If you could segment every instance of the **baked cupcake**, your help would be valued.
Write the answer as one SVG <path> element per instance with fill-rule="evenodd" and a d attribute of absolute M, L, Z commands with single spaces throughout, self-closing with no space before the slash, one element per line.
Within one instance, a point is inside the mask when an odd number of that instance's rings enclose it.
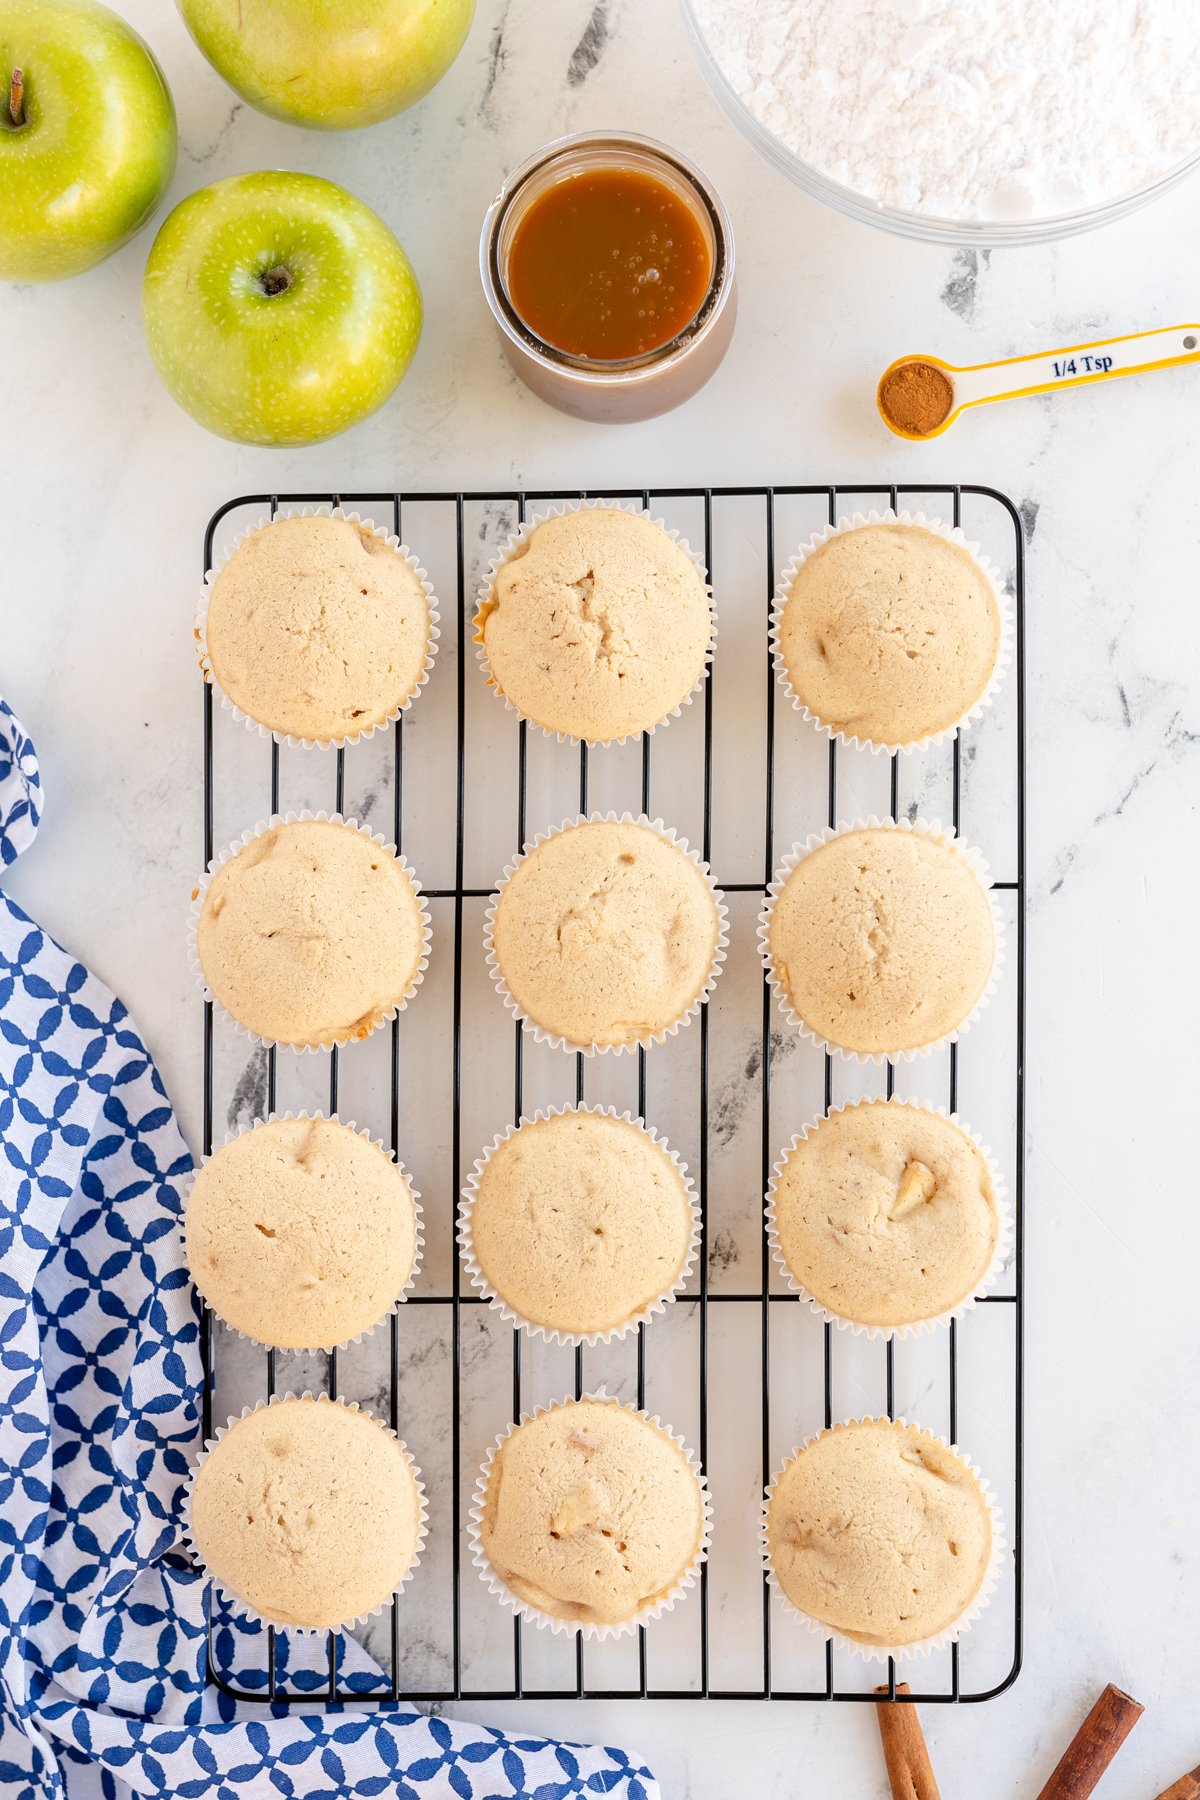
<path fill-rule="evenodd" d="M 428 957 L 429 929 L 418 886 L 404 861 L 364 830 L 337 817 L 302 815 L 296 819 L 271 820 L 214 867 L 206 887 L 198 892 L 194 923 L 196 956 L 204 985 L 236 1023 L 263 1041 L 309 1050 L 362 1038 L 406 1004 L 419 982 Z"/>
<path fill-rule="evenodd" d="M 868 1060 L 912 1056 L 956 1035 L 970 1021 L 989 992 L 998 955 L 996 925 L 976 857 L 937 825 L 894 825 L 872 820 L 840 828 L 795 850 L 774 882 L 760 922 L 760 951 L 778 997 L 799 1028 L 833 1051 Z"/>
<path fill-rule="evenodd" d="M 687 548 L 649 514 L 594 504 L 569 509 L 523 529 L 507 548 L 483 591 L 475 622 L 481 660 L 492 684 L 517 712 L 546 731 L 590 743 L 608 743 L 649 731 L 677 712 L 701 682 L 709 660 L 714 626 L 705 578 Z"/>
<path fill-rule="evenodd" d="M 471 1517 L 476 1561 L 493 1591 L 523 1614 L 553 1627 L 609 1636 L 660 1614 L 693 1579 L 707 1547 L 708 1517 L 705 1488 L 684 1447 L 656 1421 L 608 1398 L 589 1397 L 561 1402 L 522 1421 L 499 1440 L 484 1464 Z"/>
<path fill-rule="evenodd" d="M 332 1349 L 371 1329 L 389 1312 L 414 1277 L 420 1245 L 419 1208 L 406 1174 L 378 1143 L 335 1119 L 303 1116 L 268 1119 L 231 1140 L 200 1167 L 188 1198 L 185 1215 L 186 1257 L 194 1282 L 210 1308 L 236 1330 L 261 1344 L 282 1349 Z"/>
<path fill-rule="evenodd" d="M 398 540 L 351 515 L 282 515 L 245 536 L 207 584 L 196 626 L 206 671 L 237 712 L 279 737 L 323 745 L 345 745 L 400 714 L 426 680 L 438 634 L 436 609 L 425 573 Z"/>
<path fill-rule="evenodd" d="M 610 815 L 571 822 L 535 842 L 507 871 L 488 913 L 486 942 L 494 979 L 512 1009 L 550 1043 L 589 1054 L 599 1050 L 625 1050 L 663 1040 L 707 998 L 723 958 L 725 910 L 704 866 L 659 822 Z"/>
<path fill-rule="evenodd" d="M 460 1208 L 459 1235 L 471 1279 L 508 1318 L 564 1341 L 581 1342 L 621 1335 L 674 1297 L 694 1260 L 699 1228 L 689 1181 L 675 1157 L 647 1127 L 610 1110 L 578 1107 L 535 1116 L 502 1136 L 476 1164 Z"/>
<path fill-rule="evenodd" d="M 990 1591 L 999 1543 L 988 1493 L 969 1463 L 932 1434 L 908 1423 L 867 1419 L 833 1427 L 805 1444 L 784 1466 L 768 1490 L 764 1539 L 768 1567 L 788 1603 L 825 1635 L 839 1637 L 868 1656 L 909 1655 L 961 1634 Z"/>
<path fill-rule="evenodd" d="M 1000 599 L 992 574 L 960 533 L 926 519 L 892 515 L 829 529 L 802 551 L 785 572 L 773 618 L 775 661 L 793 701 L 818 724 L 852 742 L 895 751 L 929 741 L 964 724 L 990 691 L 1000 663 L 1005 631 Z"/>
<path fill-rule="evenodd" d="M 261 1405 L 230 1424 L 206 1450 L 195 1470 L 188 1495 L 188 1531 L 202 1565 L 222 1590 L 253 1615 L 271 1624 L 309 1630 L 348 1625 L 376 1611 L 399 1590 L 416 1565 L 425 1533 L 423 1488 L 407 1447 L 365 1410 L 305 1394 Z"/>
<path fill-rule="evenodd" d="M 994 1175 L 985 1152 L 967 1132 L 945 1115 L 905 1100 L 861 1101 L 833 1111 L 794 1140 L 774 1171 L 767 1202 L 768 1233 L 784 1274 L 829 1318 L 888 1334 L 948 1320 L 980 1292 L 997 1266 L 1006 1234 Z"/>

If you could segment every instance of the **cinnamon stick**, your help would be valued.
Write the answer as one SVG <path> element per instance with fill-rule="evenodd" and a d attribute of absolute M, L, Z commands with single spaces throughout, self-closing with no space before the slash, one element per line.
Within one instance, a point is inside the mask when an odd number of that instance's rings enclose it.
<path fill-rule="evenodd" d="M 915 1705 L 889 1703 L 876 1705 L 876 1714 L 893 1800 L 941 1800 Z M 896 1694 L 909 1694 L 908 1684 L 897 1684 Z M 886 1686 L 873 1690 L 881 1695 L 889 1692 Z"/>
<path fill-rule="evenodd" d="M 1181 1777 L 1159 1796 L 1157 1800 L 1200 1800 L 1200 1765 L 1197 1768 Z"/>
<path fill-rule="evenodd" d="M 1141 1704 L 1111 1684 L 1104 1689 L 1039 1795 L 1039 1800 L 1085 1800 L 1093 1791 L 1144 1710 Z"/>

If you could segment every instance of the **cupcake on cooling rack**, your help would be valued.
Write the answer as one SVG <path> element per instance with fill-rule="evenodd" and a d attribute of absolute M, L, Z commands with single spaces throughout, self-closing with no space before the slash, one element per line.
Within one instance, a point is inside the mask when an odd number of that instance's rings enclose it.
<path fill-rule="evenodd" d="M 872 819 L 846 826 L 796 847 L 773 883 L 760 923 L 760 951 L 777 996 L 795 1025 L 826 1048 L 865 1060 L 913 1056 L 956 1036 L 971 1021 L 991 991 L 999 953 L 997 930 L 979 856 L 937 825 L 884 824 Z"/>
<path fill-rule="evenodd" d="M 235 1137 L 201 1166 L 188 1198 L 185 1215 L 186 1260 L 198 1290 L 215 1313 L 243 1335 L 269 1347 L 292 1350 L 338 1348 L 375 1326 L 394 1306 L 414 1278 L 421 1248 L 418 1202 L 404 1170 L 375 1141 L 333 1118 L 291 1116 L 270 1119 Z"/>
<path fill-rule="evenodd" d="M 817 724 L 848 741 L 875 748 L 908 749 L 935 740 L 967 723 L 989 699 L 1007 653 L 1007 616 L 993 571 L 961 532 L 919 515 L 871 515 L 819 532 L 790 563 L 782 579 L 773 615 L 772 638 L 777 668 L 794 703 Z"/>
<path fill-rule="evenodd" d="M 494 979 L 511 1008 L 549 1042 L 577 1051 L 627 1050 L 661 1041 L 696 1011 L 711 991 L 724 956 L 726 910 L 703 864 L 659 822 L 608 815 L 569 823 L 534 843 L 509 869 L 489 910 L 486 943 Z"/>
<path fill-rule="evenodd" d="M 194 948 L 202 983 L 236 1023 L 261 1041 L 314 1050 L 364 1037 L 406 1004 L 419 983 L 428 959 L 429 929 L 418 886 L 402 858 L 364 830 L 337 817 L 303 815 L 294 819 L 274 820 L 251 835 L 215 866 L 208 881 L 197 893 L 193 914 Z"/>
<path fill-rule="evenodd" d="M 247 534 L 207 581 L 196 622 L 205 673 L 237 712 L 283 740 L 344 746 L 401 714 L 428 678 L 438 636 L 438 616 L 431 586 L 416 559 L 393 537 L 356 517 L 337 514 L 282 515 Z"/>
<path fill-rule="evenodd" d="M 522 1421 L 497 1442 L 484 1465 L 471 1515 L 475 1560 L 492 1591 L 522 1615 L 553 1628 L 603 1636 L 618 1634 L 665 1611 L 693 1581 L 708 1546 L 708 1506 L 703 1482 L 685 1447 L 655 1420 L 607 1398 L 590 1396 L 559 1403 Z"/>
<path fill-rule="evenodd" d="M 767 1200 L 768 1234 L 780 1265 L 790 1282 L 828 1318 L 889 1335 L 948 1322 L 985 1289 L 1002 1261 L 1009 1233 L 1000 1184 L 981 1145 L 955 1121 L 927 1107 L 896 1099 L 857 1102 L 833 1111 L 793 1140 L 773 1173 Z"/>
<path fill-rule="evenodd" d="M 201 1457 L 189 1487 L 187 1528 L 200 1562 L 219 1587 L 249 1614 L 271 1624 L 307 1630 L 347 1626 L 376 1612 L 402 1587 L 416 1566 L 426 1531 L 423 1486 L 407 1448 L 380 1422 L 359 1408 L 305 1394 L 261 1405 L 223 1429 Z"/>
<path fill-rule="evenodd" d="M 764 1541 L 768 1571 L 787 1602 L 813 1629 L 875 1659 L 920 1653 L 959 1636 L 980 1610 L 995 1583 L 1001 1549 L 998 1524 L 987 1488 L 968 1461 L 931 1433 L 902 1421 L 868 1418 L 828 1429 L 797 1450 L 768 1489 Z"/>
<path fill-rule="evenodd" d="M 482 592 L 475 624 L 481 659 L 492 685 L 522 716 L 548 732 L 595 744 L 617 741 L 652 730 L 677 712 L 701 684 L 711 653 L 714 625 L 705 575 L 685 545 L 650 515 L 593 503 L 570 508 L 523 529 L 507 545 Z"/>
<path fill-rule="evenodd" d="M 498 1140 L 475 1165 L 460 1208 L 459 1234 L 467 1267 L 475 1283 L 508 1318 L 553 1338 L 582 1343 L 624 1335 L 677 1294 L 695 1259 L 700 1221 L 688 1177 L 667 1146 L 641 1123 L 597 1108 L 576 1107 L 525 1120 Z"/>

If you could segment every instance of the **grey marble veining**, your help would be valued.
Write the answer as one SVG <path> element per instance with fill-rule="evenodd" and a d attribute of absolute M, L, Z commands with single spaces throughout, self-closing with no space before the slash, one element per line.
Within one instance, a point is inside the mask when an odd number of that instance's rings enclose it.
<path fill-rule="evenodd" d="M 1198 1579 L 1194 1510 L 1200 1470 L 1192 1324 L 1199 1231 L 1191 1128 L 1200 655 L 1195 624 L 1200 504 L 1194 370 L 979 411 L 930 448 L 893 443 L 873 414 L 874 379 L 897 353 L 925 349 L 962 363 L 1194 317 L 1200 282 L 1193 185 L 1102 233 L 1038 251 L 952 252 L 893 240 L 824 211 L 756 161 L 705 93 L 670 0 L 498 0 L 482 7 L 467 48 L 444 85 L 409 117 L 345 138 L 306 135 L 237 105 L 160 0 L 123 0 L 163 60 L 179 106 L 182 150 L 172 198 L 228 172 L 269 165 L 307 168 L 341 181 L 383 212 L 409 249 L 426 293 L 426 337 L 402 392 L 378 417 L 334 444 L 278 455 L 219 443 L 178 413 L 158 385 L 141 340 L 137 299 L 146 238 L 88 276 L 54 289 L 0 291 L 0 337 L 18 374 L 3 461 L 6 580 L 0 605 L 0 684 L 39 741 L 48 792 L 42 837 L 10 878 L 13 894 L 124 996 L 151 1043 L 193 1145 L 198 1145 L 200 1019 L 184 953 L 183 918 L 201 856 L 200 709 L 190 637 L 202 527 L 215 505 L 243 490 L 767 481 L 957 480 L 996 484 L 1019 503 L 1029 543 L 1029 1371 L 1026 1672 L 1010 1695 L 980 1710 L 932 1709 L 926 1724 L 944 1793 L 1003 1800 L 1035 1792 L 1096 1688 L 1113 1678 L 1145 1700 L 1149 1712 L 1104 1785 L 1113 1800 L 1144 1800 L 1200 1758 L 1193 1644 Z M 508 167 L 550 136 L 590 126 L 638 128 L 679 144 L 713 176 L 734 216 L 742 311 L 731 357 L 707 391 L 674 417 L 622 430 L 591 429 L 546 410 L 518 385 L 497 350 L 474 274 L 478 221 Z M 536 1703 L 475 1709 L 494 1722 L 637 1742 L 675 1800 L 734 1794 L 872 1800 L 886 1792 L 871 1720 L 863 1708 Z M 714 1287 L 738 1282 L 757 1255 L 757 1038 L 734 1009 L 713 1042 L 714 1182 L 721 1201 L 708 1266 Z M 410 1160 L 429 1199 L 429 1266 L 444 1275 L 451 1249 L 444 1115 L 415 1056 L 406 1077 L 429 1129 Z M 434 1337 L 422 1338 L 405 1319 L 407 1431 L 435 1444 L 448 1364 Z M 466 1330 L 470 1430 L 482 1451 L 508 1378 L 483 1312 Z M 435 797 L 406 796 L 406 848 L 431 885 L 448 885 Z M 242 1124 L 262 1102 L 262 1064 L 223 1046 L 224 1123 Z M 735 791 L 725 774 L 714 789 L 719 872 L 745 866 Z M 392 806 L 386 756 L 364 756 L 353 803 L 383 830 Z M 997 868 L 1008 850 L 1002 811 L 985 804 L 987 741 L 965 775 L 980 784 L 980 834 Z M 437 765 L 445 730 L 423 699 L 410 720 L 412 768 Z M 739 590 L 722 605 L 722 680 L 737 681 L 746 619 Z M 778 1093 L 801 1104 L 812 1070 L 782 1037 L 772 1052 Z M 510 1102 L 485 1090 L 464 1125 L 464 1144 L 489 1140 Z M 344 1391 L 378 1402 L 380 1370 L 358 1349 L 344 1358 Z M 748 1502 L 758 1472 L 733 1457 L 719 1475 L 728 1511 Z M 481 819 L 470 883 L 487 885 L 503 845 Z M 732 999 L 755 975 L 743 925 L 725 977 Z M 722 1656 L 737 1664 L 745 1629 L 727 1610 L 714 1621 Z M 430 1033 L 445 1013 L 437 957 L 421 1005 Z M 554 759 L 536 769 L 540 805 L 564 803 Z M 944 809 L 938 778 L 905 790 L 903 805 Z M 556 1066 L 532 1059 L 532 1094 L 552 1094 Z M 302 804 L 309 770 L 289 771 L 285 805 Z M 310 1066 L 289 1103 L 321 1103 Z M 914 1404 L 935 1393 L 920 1362 L 911 1369 Z M 694 797 L 683 789 L 676 824 L 695 834 Z M 694 1307 L 673 1314 L 684 1357 Z M 687 1137 L 663 1092 L 666 1133 Z M 233 785 L 227 835 L 244 826 Z M 534 1361 L 530 1381 L 566 1382 Z"/>

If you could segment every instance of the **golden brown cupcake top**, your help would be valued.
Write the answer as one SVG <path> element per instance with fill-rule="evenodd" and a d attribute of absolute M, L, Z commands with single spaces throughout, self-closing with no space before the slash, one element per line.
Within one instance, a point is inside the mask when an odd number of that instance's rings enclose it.
<path fill-rule="evenodd" d="M 632 1620 L 667 1596 L 695 1563 L 701 1550 L 704 1517 L 701 1487 L 682 1450 L 662 1428 L 617 1402 L 587 1398 L 557 1405 L 518 1426 L 498 1447 L 492 1462 L 480 1528 L 481 1543 L 494 1573 L 520 1600 L 553 1617 L 582 1622 L 617 1624 Z"/>
<path fill-rule="evenodd" d="M 304 1395 L 259 1408 L 230 1426 L 199 1465 L 192 1490 L 191 1529 L 201 1559 L 222 1588 L 273 1623 L 311 1628 L 336 1626 L 373 1611 L 399 1587 L 414 1561 L 420 1541 L 420 1495 L 411 1461 L 401 1444 L 368 1413 Z"/>
<path fill-rule="evenodd" d="M 917 525 L 890 521 L 839 533 L 805 557 L 794 576 L 781 613 L 778 636 L 780 656 L 795 696 L 824 724 L 850 737 L 888 745 L 912 744 L 958 724 L 978 702 L 992 680 L 1001 646 L 1001 613 L 994 588 L 984 568 L 964 545 Z"/>
<path fill-rule="evenodd" d="M 300 1047 L 325 1045 L 367 1035 L 416 986 L 425 949 L 425 928 L 414 883 L 398 858 L 351 824 L 302 819 L 269 826 L 217 868 L 202 899 L 197 926 L 197 952 L 206 984 L 234 1019 L 261 1038 Z"/>
<path fill-rule="evenodd" d="M 218 1150 L 200 1169 L 188 1199 L 185 1218 L 187 1259 L 194 1281 L 211 1308 L 229 1324 L 260 1343 L 288 1349 L 331 1348 L 373 1327 L 392 1306 L 412 1275 L 417 1248 L 417 1217 L 413 1194 L 404 1173 L 379 1145 L 335 1119 L 297 1118 L 263 1122 Z"/>
<path fill-rule="evenodd" d="M 321 515 L 278 518 L 246 537 L 212 581 L 203 635 L 215 681 L 237 708 L 275 732 L 317 742 L 345 743 L 388 718 L 415 693 L 423 673 L 431 641 L 431 610 L 422 582 L 404 556 L 369 526 L 346 519 Z"/>
<path fill-rule="evenodd" d="M 986 889 L 966 858 L 952 842 L 895 827 L 846 829 L 800 859 L 787 877 L 771 911 L 766 941 L 775 976 L 796 1014 L 819 1039 L 850 1053 L 894 1055 L 929 1047 L 959 1029 L 982 999 L 990 981 L 996 953 L 995 928 Z"/>
<path fill-rule="evenodd" d="M 493 682 L 524 716 L 548 730 L 591 741 L 616 739 L 643 732 L 666 718 L 692 691 L 704 670 L 713 623 L 705 582 L 691 558 L 662 526 L 643 515 L 616 508 L 586 507 L 540 521 L 501 564 L 476 622 Z"/>
<path fill-rule="evenodd" d="M 686 852 L 647 824 L 584 820 L 556 832 L 525 854 L 499 893 L 491 940 L 500 974 L 517 1007 L 536 1025 L 578 1047 L 625 1047 L 651 1039 L 683 1019 L 704 991 L 713 967 L 720 927 L 718 907 L 706 878 Z"/>
<path fill-rule="evenodd" d="M 580 1109 L 522 1123 L 518 1130 L 500 1142 L 485 1162 L 467 1211 L 469 1245 L 487 1283 L 514 1312 L 534 1324 L 573 1336 L 620 1327 L 673 1289 L 684 1268 L 691 1239 L 692 1215 L 686 1183 L 670 1153 L 641 1126 L 628 1120 Z"/>
<path fill-rule="evenodd" d="M 767 1540 L 771 1564 L 786 1596 L 804 1615 L 864 1645 L 899 1649 L 947 1631 L 970 1609 L 985 1583 L 992 1552 L 992 1525 L 985 1493 L 966 1462 L 918 1426 L 868 1420 L 826 1430 L 784 1466 L 768 1505 Z"/>
<path fill-rule="evenodd" d="M 1001 1226 L 991 1174 L 982 1151 L 965 1131 L 936 1112 L 895 1099 L 853 1104 L 822 1119 L 787 1152 L 774 1185 L 773 1209 L 780 1256 L 798 1283 L 829 1312 L 854 1323 L 890 1328 L 935 1318 L 953 1310 L 977 1289 L 991 1265 Z"/>

